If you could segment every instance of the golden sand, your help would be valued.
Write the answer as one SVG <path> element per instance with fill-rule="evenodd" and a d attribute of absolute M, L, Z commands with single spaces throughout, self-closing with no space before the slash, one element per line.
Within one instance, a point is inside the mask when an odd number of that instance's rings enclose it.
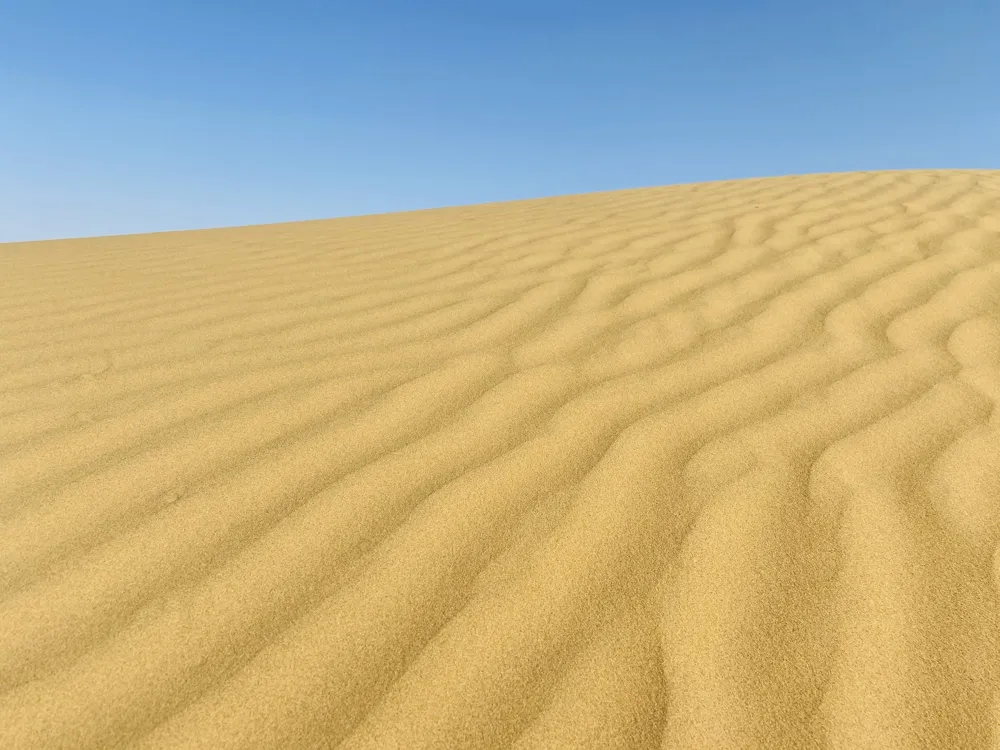
<path fill-rule="evenodd" d="M 1000 171 L 907 171 L 817 175 L 710 183 L 294 224 L 0 246 L 0 749 L 22 748 L 401 748 L 1000 748 L 1000 415 Z"/>

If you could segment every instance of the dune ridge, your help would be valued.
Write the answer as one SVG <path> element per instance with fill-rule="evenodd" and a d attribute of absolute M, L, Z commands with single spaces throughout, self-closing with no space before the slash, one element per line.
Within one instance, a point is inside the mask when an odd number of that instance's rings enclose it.
<path fill-rule="evenodd" d="M 1000 171 L 937 170 L 827 174 L 696 184 L 283 225 L 0 245 L 0 747 L 6 748 L 943 748 L 1000 748 Z"/>

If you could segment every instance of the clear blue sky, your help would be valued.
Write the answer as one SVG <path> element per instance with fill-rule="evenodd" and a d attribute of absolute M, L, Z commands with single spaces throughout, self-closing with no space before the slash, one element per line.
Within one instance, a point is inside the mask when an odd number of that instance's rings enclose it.
<path fill-rule="evenodd" d="M 0 241 L 264 223 L 718 179 L 864 169 L 956 167 L 1000 168 L 1000 1 L 846 0 L 838 2 L 563 0 L 403 0 L 228 2 L 173 0 L 0 0 Z"/>

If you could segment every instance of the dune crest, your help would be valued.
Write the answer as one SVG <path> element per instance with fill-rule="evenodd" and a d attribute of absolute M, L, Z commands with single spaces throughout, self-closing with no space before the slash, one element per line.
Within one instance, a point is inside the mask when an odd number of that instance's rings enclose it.
<path fill-rule="evenodd" d="M 293 224 L 0 246 L 0 747 L 5 748 L 571 748 L 1000 748 L 1000 172 L 948 170 L 829 174 L 698 184 Z"/>

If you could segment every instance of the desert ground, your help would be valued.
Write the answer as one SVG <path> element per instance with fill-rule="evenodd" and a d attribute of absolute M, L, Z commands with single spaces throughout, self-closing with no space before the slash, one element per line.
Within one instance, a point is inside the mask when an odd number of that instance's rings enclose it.
<path fill-rule="evenodd" d="M 408 749 L 441 748 L 1000 748 L 1000 171 L 943 170 L 823 174 L 674 186 L 282 225 L 0 245 L 0 744 L 2 748 Z"/>

